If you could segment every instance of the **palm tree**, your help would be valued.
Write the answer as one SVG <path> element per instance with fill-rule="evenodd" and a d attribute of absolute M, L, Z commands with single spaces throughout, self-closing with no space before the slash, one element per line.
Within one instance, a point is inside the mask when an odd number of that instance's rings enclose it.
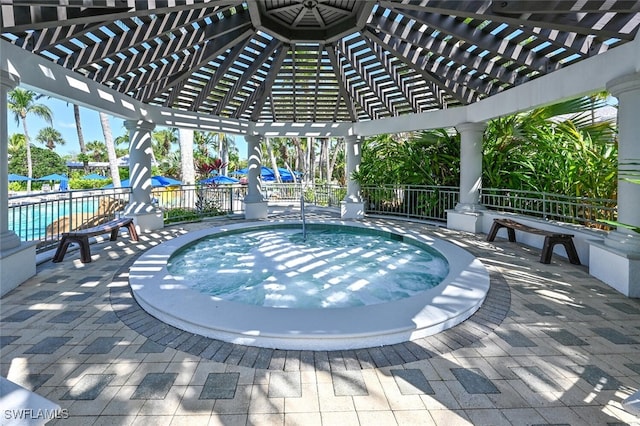
<path fill-rule="evenodd" d="M 195 183 L 195 174 L 194 151 L 194 138 L 195 134 L 199 133 L 189 129 L 179 129 L 180 160 L 181 179 L 184 184 L 190 185 Z"/>
<path fill-rule="evenodd" d="M 87 154 L 91 158 L 95 161 L 104 161 L 105 157 L 107 157 L 107 149 L 105 143 L 101 141 L 91 141 L 86 144 Z"/>
<path fill-rule="evenodd" d="M 9 141 L 8 150 L 9 158 L 19 153 L 24 151 L 26 143 L 24 135 L 19 133 L 15 133 L 10 136 Z"/>
<path fill-rule="evenodd" d="M 83 135 L 80 117 L 80 109 L 77 104 L 73 104 L 75 124 L 81 153 L 84 154 L 86 153 L 86 148 Z"/>
<path fill-rule="evenodd" d="M 176 128 L 161 129 L 163 130 L 154 131 L 152 134 L 152 138 L 154 142 L 153 150 L 158 160 L 161 161 L 169 154 L 171 149 L 171 145 L 178 140 Z"/>
<path fill-rule="evenodd" d="M 112 134 L 108 116 L 104 112 L 99 112 L 100 120 L 104 135 L 106 148 L 112 180 L 114 187 L 120 187 L 121 183 L 119 173 L 117 162 L 117 158 L 115 150 L 115 145 L 114 140 Z"/>
<path fill-rule="evenodd" d="M 33 91 L 16 88 L 8 93 L 8 109 L 12 112 L 17 123 L 22 122 L 25 139 L 26 152 L 27 156 L 27 171 L 29 179 L 33 177 L 33 167 L 31 155 L 30 140 L 26 121 L 27 115 L 34 115 L 40 117 L 50 124 L 52 124 L 52 112 L 48 106 L 36 103 L 42 96 Z M 31 179 L 27 183 L 27 191 L 31 191 Z"/>
<path fill-rule="evenodd" d="M 195 144 L 197 150 L 194 154 L 194 157 L 210 157 L 209 149 L 209 145 L 213 144 L 215 137 L 214 133 L 208 132 L 195 131 L 193 135 L 193 141 Z"/>
<path fill-rule="evenodd" d="M 218 147 L 217 146 L 218 156 L 224 165 L 220 171 L 220 175 L 227 175 L 227 168 L 229 161 L 229 152 L 231 148 L 235 146 L 233 137 L 221 132 L 219 132 L 214 134 L 217 141 Z"/>
<path fill-rule="evenodd" d="M 49 150 L 53 151 L 57 145 L 64 145 L 65 141 L 59 131 L 52 127 L 46 127 L 41 129 L 36 137 L 37 141 L 45 145 Z"/>
<path fill-rule="evenodd" d="M 264 138 L 264 143 L 266 150 L 268 158 L 269 157 L 275 178 L 277 183 L 283 183 L 279 172 L 277 163 L 273 148 L 271 143 L 271 139 L 267 137 L 268 138 Z"/>

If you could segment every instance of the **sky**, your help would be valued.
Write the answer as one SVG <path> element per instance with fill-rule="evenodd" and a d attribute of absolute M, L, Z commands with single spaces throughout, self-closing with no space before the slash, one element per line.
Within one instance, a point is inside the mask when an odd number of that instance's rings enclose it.
<path fill-rule="evenodd" d="M 56 147 L 55 151 L 61 156 L 78 154 L 80 150 L 75 124 L 73 105 L 59 99 L 42 97 L 37 102 L 46 105 L 50 108 L 53 114 L 53 127 L 61 133 L 65 143 Z M 94 110 L 81 107 L 80 112 L 82 128 L 85 144 L 95 140 L 104 142 L 104 138 L 98 112 Z M 41 129 L 50 126 L 47 122 L 35 116 L 27 116 L 27 128 L 33 144 L 40 145 L 35 139 Z M 110 117 L 111 130 L 114 138 L 125 134 L 124 120 L 120 118 Z M 241 159 L 247 159 L 247 144 L 242 136 L 234 135 L 234 139 Z M 15 133 L 23 133 L 22 123 L 16 123 L 12 114 L 8 115 L 8 132 L 9 136 Z M 163 128 L 158 126 L 156 130 Z M 173 149 L 177 150 L 177 146 Z"/>

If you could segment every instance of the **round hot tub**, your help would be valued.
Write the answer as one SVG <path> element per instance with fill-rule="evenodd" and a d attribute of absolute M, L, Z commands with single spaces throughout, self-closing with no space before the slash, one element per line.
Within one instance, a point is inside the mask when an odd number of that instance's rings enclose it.
<path fill-rule="evenodd" d="M 373 225 L 351 222 L 307 223 L 304 235 L 299 222 L 260 222 L 236 224 L 192 232 L 148 250 L 131 266 L 129 282 L 134 296 L 143 309 L 163 321 L 186 331 L 238 344 L 284 349 L 330 350 L 360 348 L 399 343 L 437 333 L 464 321 L 480 307 L 489 288 L 489 276 L 483 265 L 468 252 L 446 241 L 413 231 L 381 229 Z"/>

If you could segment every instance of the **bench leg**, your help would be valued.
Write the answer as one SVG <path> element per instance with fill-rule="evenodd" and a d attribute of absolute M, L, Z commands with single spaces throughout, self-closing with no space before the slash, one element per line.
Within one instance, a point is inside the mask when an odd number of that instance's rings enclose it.
<path fill-rule="evenodd" d="M 545 264 L 549 264 L 553 253 L 553 249 L 556 244 L 562 244 L 567 252 L 567 256 L 571 264 L 581 265 L 573 240 L 561 239 L 563 240 L 555 239 L 551 237 L 545 237 L 545 240 L 541 256 L 540 262 Z"/>
<path fill-rule="evenodd" d="M 80 246 L 81 258 L 81 262 L 84 263 L 89 263 L 92 261 L 91 258 L 90 246 L 89 244 L 88 237 L 82 237 L 78 239 L 78 242 Z"/>
<path fill-rule="evenodd" d="M 70 243 L 70 242 L 66 237 L 62 237 L 61 241 L 60 241 L 54 256 L 52 260 L 55 263 L 62 262 L 66 253 L 67 250 Z"/>
<path fill-rule="evenodd" d="M 555 242 L 552 242 L 550 237 L 546 236 L 544 242 L 543 247 L 541 255 L 540 262 L 544 264 L 548 264 L 551 262 L 551 258 L 553 253 L 553 247 L 555 244 Z"/>
<path fill-rule="evenodd" d="M 495 238 L 499 229 L 502 228 L 502 225 L 498 223 L 494 222 L 487 237 L 487 241 L 491 242 L 494 241 Z"/>
<path fill-rule="evenodd" d="M 114 229 L 113 229 L 110 234 L 110 241 L 116 241 L 118 236 L 119 230 L 120 228 L 118 227 Z"/>
<path fill-rule="evenodd" d="M 487 237 L 487 241 L 492 242 L 490 241 L 494 241 L 498 231 L 502 228 L 506 228 L 508 236 L 508 240 L 511 242 L 516 242 L 515 230 L 504 225 L 496 222 L 494 222 L 490 231 Z"/>
<path fill-rule="evenodd" d="M 133 222 L 130 222 L 127 226 L 129 234 L 130 234 L 130 239 L 134 241 L 138 241 L 138 235 L 135 226 Z"/>
<path fill-rule="evenodd" d="M 573 242 L 573 240 L 569 240 L 562 243 L 564 246 L 571 264 L 580 265 L 582 265 L 581 264 L 577 251 Z"/>

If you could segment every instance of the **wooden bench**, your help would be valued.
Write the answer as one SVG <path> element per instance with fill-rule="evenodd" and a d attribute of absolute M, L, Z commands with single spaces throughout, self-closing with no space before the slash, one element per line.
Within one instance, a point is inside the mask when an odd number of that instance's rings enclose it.
<path fill-rule="evenodd" d="M 134 241 L 138 241 L 138 236 L 132 218 L 119 218 L 94 227 L 67 232 L 63 233 L 55 254 L 53 258 L 53 262 L 62 262 L 70 243 L 78 243 L 80 247 L 81 259 L 82 263 L 87 263 L 91 262 L 91 255 L 88 237 L 92 237 L 110 232 L 110 241 L 116 241 L 120 228 L 127 227 L 130 237 Z"/>
<path fill-rule="evenodd" d="M 581 265 L 574 243 L 572 234 L 565 234 L 548 231 L 528 226 L 514 221 L 510 219 L 495 219 L 486 240 L 493 242 L 499 229 L 503 228 L 507 228 L 508 238 L 510 242 L 516 242 L 515 230 L 544 236 L 545 238 L 541 255 L 540 262 L 548 265 L 551 261 L 553 249 L 556 244 L 561 244 L 565 247 L 569 260 L 572 264 Z"/>

